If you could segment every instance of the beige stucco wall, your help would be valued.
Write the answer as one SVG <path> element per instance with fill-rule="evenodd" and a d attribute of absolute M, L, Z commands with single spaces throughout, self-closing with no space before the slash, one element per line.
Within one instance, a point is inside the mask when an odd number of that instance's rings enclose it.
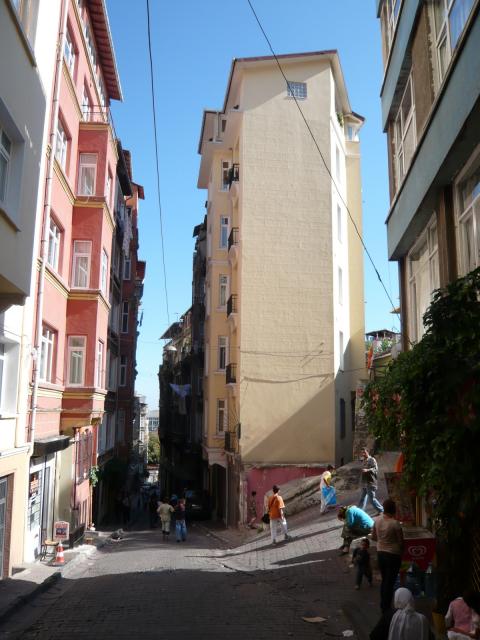
<path fill-rule="evenodd" d="M 17 449 L 15 454 L 4 456 L 2 455 L 0 459 L 0 477 L 13 475 L 13 492 L 11 524 L 9 572 L 11 572 L 12 567 L 20 565 L 24 560 L 24 549 L 26 517 L 26 507 L 28 495 L 28 479 L 29 459 L 28 450 Z"/>
<path fill-rule="evenodd" d="M 211 176 L 208 185 L 208 226 L 211 237 L 207 275 L 210 302 L 205 331 L 209 361 L 206 385 L 208 447 L 220 448 L 223 440 L 216 437 L 216 398 L 228 397 L 229 427 L 241 421 L 240 453 L 244 464 L 322 463 L 348 461 L 352 455 L 351 395 L 364 363 L 363 258 L 361 247 L 345 211 L 343 246 L 334 245 L 338 195 L 293 100 L 286 96 L 285 83 L 272 61 L 243 67 L 233 83 L 231 105 L 238 103 L 240 110 L 234 115 L 239 137 L 228 136 L 233 112 L 227 113 L 226 143 L 205 145 L 198 186 L 206 186 L 207 166 Z M 283 63 L 289 80 L 308 82 L 308 99 L 299 102 L 332 173 L 337 144 L 341 149 L 342 177 L 341 192 L 361 230 L 361 207 L 359 143 L 347 143 L 336 116 L 335 83 L 328 58 L 312 61 L 299 59 Z M 218 335 L 229 335 L 230 361 L 237 364 L 237 384 L 226 388 L 224 378 L 214 374 Z M 238 251 L 228 253 L 229 271 L 225 271 L 225 255 L 217 252 L 220 214 L 230 216 L 230 226 L 240 227 Z M 219 273 L 230 275 L 230 292 L 238 295 L 238 315 L 226 321 L 226 314 L 216 309 Z M 222 158 L 240 163 L 240 181 L 230 190 L 228 202 L 220 189 Z M 346 400 L 346 434 L 340 438 L 339 398 Z M 340 371 L 338 331 L 344 332 L 344 371 Z M 343 304 L 338 299 L 338 266 L 343 270 Z M 207 117 L 208 140 L 211 135 L 212 126 Z"/>

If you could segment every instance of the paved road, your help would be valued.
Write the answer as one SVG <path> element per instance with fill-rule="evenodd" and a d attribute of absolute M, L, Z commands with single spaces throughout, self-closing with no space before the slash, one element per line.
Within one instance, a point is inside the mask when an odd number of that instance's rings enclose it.
<path fill-rule="evenodd" d="M 355 638 L 365 638 L 364 631 L 378 615 L 378 588 L 353 591 L 353 576 L 344 559 L 338 557 L 339 523 L 332 514 L 320 519 L 316 510 L 300 514 L 289 522 L 294 541 L 272 547 L 265 536 L 258 535 L 252 541 L 230 549 L 199 526 L 191 527 L 187 543 L 164 543 L 158 530 L 139 530 L 128 532 L 124 540 L 110 543 L 75 569 L 68 577 L 13 616 L 0 632 L 0 638 L 31 640 L 90 638 L 178 640 L 219 639 L 324 638 L 343 637 L 343 631 L 357 627 Z M 301 619 L 305 617 L 322 616 L 327 621 L 311 625 Z"/>

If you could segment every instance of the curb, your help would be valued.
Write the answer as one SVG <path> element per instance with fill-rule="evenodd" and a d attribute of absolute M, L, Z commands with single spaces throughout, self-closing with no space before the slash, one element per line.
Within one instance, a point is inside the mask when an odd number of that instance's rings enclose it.
<path fill-rule="evenodd" d="M 0 612 L 0 624 L 2 624 L 6 621 L 17 611 L 22 607 L 30 602 L 42 593 L 48 590 L 53 586 L 62 578 L 62 571 L 56 571 L 45 579 L 43 582 L 39 584 L 28 593 L 17 597 L 10 605 L 5 608 L 5 610 Z"/>

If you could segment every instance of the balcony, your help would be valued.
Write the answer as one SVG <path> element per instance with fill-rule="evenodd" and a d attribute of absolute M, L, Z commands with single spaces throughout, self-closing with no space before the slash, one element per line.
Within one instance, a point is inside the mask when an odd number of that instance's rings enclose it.
<path fill-rule="evenodd" d="M 237 313 L 238 309 L 237 308 L 237 298 L 238 298 L 237 294 L 231 294 L 227 302 L 227 317 L 228 317 L 233 313 Z"/>
<path fill-rule="evenodd" d="M 230 232 L 228 239 L 228 249 L 230 252 L 230 249 L 234 246 L 238 245 L 239 228 L 237 227 L 233 227 Z"/>
<path fill-rule="evenodd" d="M 231 363 L 227 365 L 226 370 L 226 384 L 235 384 L 236 382 L 236 370 L 237 366 L 236 363 Z"/>

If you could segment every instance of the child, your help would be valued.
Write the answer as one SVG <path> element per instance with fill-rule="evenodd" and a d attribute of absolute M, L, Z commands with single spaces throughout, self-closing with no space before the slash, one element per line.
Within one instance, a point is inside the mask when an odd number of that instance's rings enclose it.
<path fill-rule="evenodd" d="M 361 545 L 354 550 L 352 558 L 352 562 L 356 567 L 356 581 L 355 588 L 356 590 L 360 589 L 363 575 L 367 578 L 370 587 L 372 584 L 372 573 L 370 563 L 370 559 L 369 548 L 370 544 L 368 538 L 363 538 L 361 541 Z"/>

